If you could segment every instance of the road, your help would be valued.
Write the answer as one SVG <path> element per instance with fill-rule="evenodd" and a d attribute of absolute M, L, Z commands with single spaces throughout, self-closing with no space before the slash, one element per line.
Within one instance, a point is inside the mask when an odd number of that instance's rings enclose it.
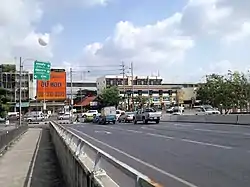
<path fill-rule="evenodd" d="M 141 124 L 136 125 L 130 124 L 124 124 L 108 125 L 104 126 L 92 124 L 64 125 L 71 131 L 79 135 L 94 145 L 100 148 L 121 161 L 129 165 L 164 186 L 177 187 L 209 187 L 213 186 L 220 187 L 233 187 L 240 186 L 245 187 L 250 186 L 250 128 L 245 126 L 207 124 L 173 123 L 163 122 L 159 124 L 149 124 L 145 125 Z"/>

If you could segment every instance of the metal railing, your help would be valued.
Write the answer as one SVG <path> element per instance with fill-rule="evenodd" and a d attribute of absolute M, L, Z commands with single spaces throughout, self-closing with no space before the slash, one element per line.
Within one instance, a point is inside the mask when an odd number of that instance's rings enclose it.
<path fill-rule="evenodd" d="M 54 122 L 51 122 L 50 128 L 53 141 L 59 162 L 63 171 L 64 179 L 68 186 L 77 187 L 158 187 L 162 186 L 153 181 L 148 177 L 142 174 L 124 163 L 119 161 L 110 155 L 98 148 L 93 145 L 76 134 L 70 131 L 61 125 Z"/>
<path fill-rule="evenodd" d="M 22 126 L 9 130 L 4 131 L 6 130 L 4 130 L 0 132 L 0 153 L 1 153 L 7 149 L 13 141 L 14 141 L 22 134 L 27 131 L 28 127 L 26 126 Z"/>

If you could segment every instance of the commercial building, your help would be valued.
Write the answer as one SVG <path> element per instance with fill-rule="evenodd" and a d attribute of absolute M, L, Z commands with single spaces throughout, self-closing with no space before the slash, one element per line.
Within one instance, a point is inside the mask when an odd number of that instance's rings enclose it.
<path fill-rule="evenodd" d="M 1 64 L 0 67 L 0 87 L 10 90 L 10 94 L 9 94 L 11 106 L 11 110 L 14 111 L 18 108 L 19 108 L 19 104 L 18 102 L 20 98 L 19 95 L 19 81 L 20 83 L 19 71 L 16 71 L 16 65 L 12 64 Z M 21 82 L 21 93 L 22 107 L 28 109 L 30 100 L 34 99 L 35 95 L 35 87 L 33 79 L 33 73 L 32 73 L 28 71 L 22 71 Z"/>
<path fill-rule="evenodd" d="M 97 91 L 96 82 L 72 82 L 72 92 L 73 98 L 81 88 L 82 91 L 83 90 L 88 90 Z M 71 98 L 71 83 L 69 82 L 67 82 L 67 89 L 66 87 L 67 98 Z"/>
<path fill-rule="evenodd" d="M 160 106 L 164 106 L 172 104 L 187 104 L 191 103 L 191 100 L 195 98 L 195 90 L 198 85 L 196 84 L 173 84 L 163 83 L 163 79 L 158 76 L 134 76 L 133 81 L 131 76 L 122 77 L 121 75 L 117 76 L 111 75 L 107 75 L 97 79 L 96 83 L 97 89 L 97 93 L 100 94 L 102 90 L 111 86 L 118 86 L 121 96 L 128 98 L 128 103 L 131 103 L 132 94 L 134 99 L 139 96 L 149 98 L 150 103 Z"/>

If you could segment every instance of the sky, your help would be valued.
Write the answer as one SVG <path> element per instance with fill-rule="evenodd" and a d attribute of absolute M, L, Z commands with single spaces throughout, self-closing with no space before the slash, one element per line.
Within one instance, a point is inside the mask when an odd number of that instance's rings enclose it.
<path fill-rule="evenodd" d="M 32 69 L 33 60 L 50 61 L 55 68 L 64 68 L 68 71 L 71 67 L 74 74 L 74 79 L 81 80 L 89 80 L 106 74 L 119 75 L 121 71 L 121 63 L 124 62 L 126 67 L 126 74 L 130 74 L 130 65 L 132 61 L 135 75 L 159 75 L 164 78 L 164 82 L 175 83 L 201 82 L 207 74 L 215 73 L 224 74 L 229 70 L 247 72 L 250 68 L 250 10 L 250 1 L 244 0 L 144 0 L 137 1 L 133 0 L 1 0 L 0 13 L 0 63 L 17 63 L 20 56 L 24 59 L 24 68 Z M 41 46 L 38 42 L 39 38 L 46 42 L 47 46 Z"/>

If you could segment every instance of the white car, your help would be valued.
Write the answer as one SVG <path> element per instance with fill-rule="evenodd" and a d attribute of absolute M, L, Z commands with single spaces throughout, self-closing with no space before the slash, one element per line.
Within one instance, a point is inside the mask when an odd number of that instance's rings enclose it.
<path fill-rule="evenodd" d="M 200 106 L 200 107 L 196 109 L 196 115 L 214 115 L 218 114 L 217 115 L 221 114 L 220 111 L 217 110 L 212 107 L 213 106 L 207 105 L 208 106 L 204 105 L 206 106 Z"/>
<path fill-rule="evenodd" d="M 70 118 L 70 114 L 68 113 L 64 114 L 63 112 L 63 114 L 59 114 L 57 118 L 59 120 L 69 120 Z"/>
<path fill-rule="evenodd" d="M 95 117 L 98 113 L 98 111 L 96 110 L 88 110 L 87 112 L 83 113 L 82 112 L 82 117 L 93 117 L 95 114 Z"/>

